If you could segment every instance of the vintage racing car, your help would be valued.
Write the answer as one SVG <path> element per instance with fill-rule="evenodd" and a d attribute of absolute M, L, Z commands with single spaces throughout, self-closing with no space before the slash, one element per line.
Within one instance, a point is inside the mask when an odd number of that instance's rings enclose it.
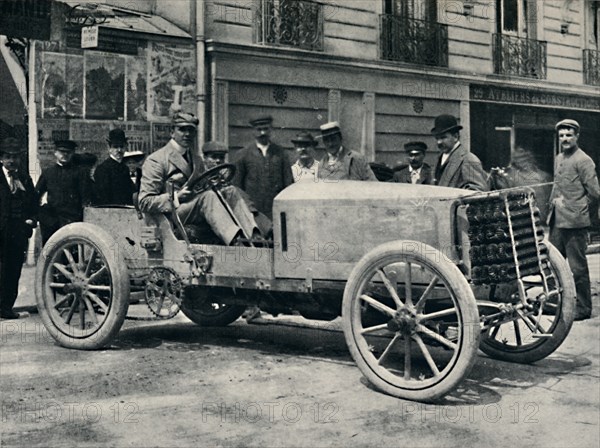
<path fill-rule="evenodd" d="M 36 294 L 39 311 L 47 330 L 62 346 L 78 349 L 97 349 L 111 342 L 125 321 L 131 288 L 144 288 L 147 304 L 157 317 L 170 318 L 180 310 L 192 321 L 203 326 L 224 326 L 236 320 L 250 304 L 275 315 L 295 311 L 310 319 L 341 319 L 347 345 L 361 372 L 381 391 L 408 400 L 433 401 L 452 391 L 469 372 L 479 348 L 492 358 L 527 364 L 545 358 L 560 346 L 572 326 L 576 293 L 570 269 L 558 251 L 545 239 L 532 191 L 522 189 L 483 193 L 433 186 L 368 182 L 342 181 L 293 184 L 275 198 L 273 209 L 273 241 L 266 247 L 229 246 L 190 240 L 190 229 L 183 227 L 175 215 L 144 215 L 132 207 L 86 208 L 84 221 L 61 228 L 46 244 L 39 259 L 36 276 Z M 224 165 L 205 172 L 195 185 L 196 190 L 228 188 L 234 166 Z"/>

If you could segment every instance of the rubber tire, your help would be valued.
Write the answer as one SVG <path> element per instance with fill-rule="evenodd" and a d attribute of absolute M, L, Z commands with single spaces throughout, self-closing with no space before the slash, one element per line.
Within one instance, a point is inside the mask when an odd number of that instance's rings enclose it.
<path fill-rule="evenodd" d="M 206 314 L 191 306 L 191 301 L 186 300 L 185 297 L 182 301 L 181 310 L 186 317 L 199 326 L 208 327 L 224 327 L 236 321 L 245 311 L 246 307 L 239 305 L 224 305 L 226 306 L 222 313 L 216 314 Z"/>
<path fill-rule="evenodd" d="M 466 279 L 457 266 L 450 261 L 440 252 L 436 249 L 423 243 L 411 241 L 395 241 L 380 245 L 365 255 L 352 270 L 344 291 L 342 310 L 342 325 L 347 345 L 353 358 L 361 371 L 372 384 L 385 393 L 396 397 L 415 401 L 432 402 L 437 400 L 456 388 L 459 383 L 467 376 L 475 361 L 479 344 L 479 316 L 474 295 Z M 383 259 L 389 258 L 391 262 L 404 252 L 406 247 L 415 247 L 415 245 L 421 246 L 421 251 L 411 251 L 405 256 L 410 256 L 415 261 L 426 265 L 435 270 L 437 275 L 454 291 L 458 306 L 463 322 L 477 327 L 464 331 L 457 358 L 454 367 L 441 382 L 426 389 L 404 389 L 391 384 L 380 377 L 373 371 L 361 353 L 354 336 L 351 313 L 360 284 L 368 277 L 372 275 L 372 269 Z M 436 263 L 431 262 L 432 257 Z"/>
<path fill-rule="evenodd" d="M 47 242 L 40 254 L 36 269 L 36 279 L 35 292 L 38 311 L 42 321 L 50 335 L 63 347 L 84 350 L 92 350 L 101 348 L 113 341 L 122 326 L 126 316 L 129 303 L 130 285 L 127 267 L 123 255 L 119 250 L 113 237 L 100 227 L 89 223 L 73 223 L 59 229 Z M 48 305 L 44 300 L 44 282 L 48 268 L 47 261 L 66 243 L 82 239 L 95 247 L 98 252 L 104 257 L 112 280 L 113 298 L 108 314 L 101 326 L 93 335 L 85 338 L 78 338 L 67 335 L 55 326 L 48 310 Z"/>
<path fill-rule="evenodd" d="M 480 349 L 491 358 L 511 362 L 525 364 L 532 363 L 545 358 L 555 351 L 567 337 L 572 327 L 574 318 L 576 301 L 576 292 L 575 285 L 570 268 L 566 261 L 557 248 L 548 242 L 545 242 L 549 253 L 549 260 L 555 272 L 556 277 L 560 285 L 563 289 L 563 296 L 560 307 L 555 317 L 556 327 L 551 338 L 540 338 L 538 343 L 533 345 L 528 349 L 516 351 L 513 350 L 509 351 L 500 349 L 500 344 L 490 344 L 484 334 L 481 339 Z"/>

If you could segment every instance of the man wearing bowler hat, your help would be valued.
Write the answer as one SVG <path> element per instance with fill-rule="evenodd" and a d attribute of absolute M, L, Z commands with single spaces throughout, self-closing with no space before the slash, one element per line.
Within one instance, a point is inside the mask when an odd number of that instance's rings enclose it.
<path fill-rule="evenodd" d="M 43 244 L 45 244 L 52 234 L 65 225 L 83 220 L 83 210 L 85 206 L 90 205 L 92 192 L 91 181 L 88 170 L 73 163 L 72 159 L 77 145 L 74 141 L 68 140 L 55 141 L 55 154 L 56 163 L 42 171 L 41 175 L 36 185 L 36 192 L 39 201 L 47 192 L 47 203 L 41 207 L 39 215 L 41 235 Z"/>
<path fill-rule="evenodd" d="M 37 203 L 33 183 L 27 171 L 22 168 L 22 159 L 25 152 L 25 146 L 15 138 L 10 137 L 0 142 L 0 289 L 0 319 L 16 319 L 20 316 L 12 310 L 18 294 L 18 286 L 27 247 L 27 242 L 36 224 Z"/>
<path fill-rule="evenodd" d="M 407 166 L 401 168 L 393 174 L 393 182 L 401 183 L 422 184 L 432 184 L 432 173 L 431 166 L 423 161 L 427 150 L 427 146 L 424 142 L 418 141 L 405 143 L 404 148 L 409 158 L 409 162 Z"/>
<path fill-rule="evenodd" d="M 318 177 L 326 182 L 334 182 L 340 180 L 349 180 L 378 181 L 366 160 L 362 155 L 343 146 L 342 141 L 342 133 L 338 122 L 330 122 L 320 126 L 322 139 L 327 153 L 320 163 Z"/>
<path fill-rule="evenodd" d="M 430 132 L 436 139 L 438 148 L 441 152 L 435 170 L 435 184 L 441 186 L 474 190 L 481 191 L 487 191 L 488 189 L 486 178 L 486 174 L 478 157 L 461 145 L 460 140 L 460 130 L 463 128 L 458 123 L 456 118 L 451 115 L 440 115 L 435 118 L 434 127 Z"/>
<path fill-rule="evenodd" d="M 221 191 L 224 198 L 233 210 L 233 217 L 214 191 L 209 189 L 200 193 L 195 193 L 188 181 L 199 176 L 207 169 L 200 153 L 196 150 L 195 143 L 198 120 L 193 114 L 180 112 L 173 117 L 171 139 L 165 146 L 148 156 L 142 168 L 142 176 L 139 197 L 139 208 L 142 212 L 155 213 L 169 213 L 175 209 L 183 224 L 208 225 L 211 229 L 225 244 L 234 245 L 241 243 L 243 236 L 257 240 L 262 236 L 252 213 L 236 188 Z M 173 200 L 171 200 L 168 184 L 172 184 L 174 191 Z"/>
<path fill-rule="evenodd" d="M 316 141 L 310 133 L 304 132 L 299 134 L 291 140 L 294 145 L 298 159 L 292 166 L 292 171 L 294 182 L 305 181 L 310 181 L 317 182 L 318 175 L 319 163 L 314 157 L 314 149 L 317 145 Z"/>
<path fill-rule="evenodd" d="M 291 164 L 284 148 L 271 141 L 272 124 L 273 120 L 271 116 L 260 116 L 248 122 L 253 128 L 255 141 L 241 150 L 235 159 L 236 171 L 233 183 L 248 194 L 254 203 L 258 210 L 272 219 L 272 207 L 274 197 L 286 187 L 293 183 L 291 168 Z"/>
<path fill-rule="evenodd" d="M 127 139 L 123 130 L 118 128 L 110 131 L 107 141 L 109 157 L 105 160 L 96 168 L 94 176 L 95 182 L 95 205 L 132 205 L 135 188 L 134 184 L 131 179 L 129 169 L 127 165 L 124 161 L 124 154 L 127 147 Z"/>
<path fill-rule="evenodd" d="M 566 119 L 557 123 L 555 127 L 557 132 L 561 153 L 556 156 L 554 172 L 554 183 L 550 198 L 550 209 L 548 217 L 548 224 L 550 228 L 550 241 L 568 260 L 575 282 L 577 297 L 575 320 L 583 320 L 591 317 L 592 305 L 589 271 L 586 255 L 588 231 L 590 224 L 589 206 L 592 200 L 600 200 L 600 188 L 593 160 L 578 146 L 580 127 L 577 121 L 570 119 Z"/>

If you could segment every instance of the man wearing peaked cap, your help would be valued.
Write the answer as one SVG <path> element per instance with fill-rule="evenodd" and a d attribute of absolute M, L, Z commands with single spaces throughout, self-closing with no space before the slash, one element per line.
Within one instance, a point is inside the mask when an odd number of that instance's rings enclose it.
<path fill-rule="evenodd" d="M 310 133 L 304 132 L 299 134 L 291 140 L 294 145 L 298 159 L 292 166 L 292 170 L 294 182 L 305 181 L 307 180 L 316 182 L 318 178 L 318 174 L 319 162 L 314 157 L 314 149 L 317 145 L 316 141 Z"/>
<path fill-rule="evenodd" d="M 43 245 L 47 242 L 51 235 L 65 225 L 83 220 L 83 208 L 91 204 L 92 194 L 92 188 L 89 170 L 73 163 L 73 155 L 77 146 L 76 142 L 69 140 L 55 141 L 55 150 L 54 154 L 56 162 L 42 171 L 41 175 L 36 185 L 36 193 L 39 201 L 47 192 L 47 203 L 40 208 L 39 214 L 40 228 Z"/>
<path fill-rule="evenodd" d="M 225 163 L 225 160 L 228 153 L 228 147 L 224 143 L 217 141 L 210 141 L 203 144 L 202 148 L 202 152 L 204 156 L 204 160 L 208 170 L 209 169 Z"/>
<path fill-rule="evenodd" d="M 208 224 L 213 232 L 226 244 L 236 244 L 243 236 L 259 238 L 260 232 L 253 215 L 238 189 L 233 188 L 222 191 L 222 195 L 233 211 L 235 219 L 230 215 L 228 210 L 214 191 L 210 189 L 196 194 L 189 183 L 206 171 L 206 166 L 195 145 L 196 132 L 198 121 L 194 115 L 186 113 L 178 113 L 173 118 L 171 140 L 163 147 L 148 156 L 142 168 L 142 177 L 139 195 L 139 207 L 142 212 L 153 213 L 168 213 L 175 210 L 183 224 L 203 225 Z M 167 185 L 172 183 L 175 193 L 172 202 Z"/>
<path fill-rule="evenodd" d="M 321 134 L 325 148 L 327 152 L 325 156 L 321 161 L 319 167 L 318 177 L 327 183 L 329 181 L 334 182 L 340 180 L 350 180 L 377 181 L 375 175 L 364 157 L 359 153 L 346 148 L 342 143 L 343 140 L 340 126 L 338 122 L 330 122 L 320 126 Z"/>
<path fill-rule="evenodd" d="M 431 133 L 435 138 L 441 154 L 436 165 L 434 182 L 436 185 L 457 188 L 462 188 L 481 191 L 487 191 L 488 187 L 485 172 L 478 157 L 461 145 L 460 138 L 460 131 L 463 127 L 459 125 L 456 118 L 451 115 L 444 114 L 436 117 L 434 123 Z"/>
<path fill-rule="evenodd" d="M 235 159 L 236 173 L 233 183 L 248 194 L 260 212 L 271 218 L 272 214 L 273 199 L 282 190 L 293 183 L 291 165 L 286 150 L 271 140 L 273 118 L 264 114 L 249 121 L 254 133 L 254 141 L 241 150 Z"/>
<path fill-rule="evenodd" d="M 27 242 L 36 224 L 37 203 L 32 180 L 26 170 L 22 168 L 22 158 L 26 151 L 25 145 L 17 139 L 10 137 L 0 142 L 0 319 L 15 319 L 20 316 L 12 310 L 18 294 L 18 286 L 27 247 Z"/>
<path fill-rule="evenodd" d="M 424 142 L 418 141 L 405 143 L 404 148 L 408 156 L 408 164 L 395 172 L 393 178 L 393 182 L 401 183 L 424 184 L 431 184 L 432 180 L 432 173 L 431 166 L 423 161 L 427 150 L 427 146 Z"/>
<path fill-rule="evenodd" d="M 128 166 L 124 161 L 124 155 L 127 148 L 128 141 L 123 130 L 118 128 L 110 131 L 107 141 L 109 156 L 96 168 L 94 178 L 95 179 L 94 198 L 95 204 L 99 206 L 106 205 L 132 205 L 135 188 L 134 183 L 132 182 Z"/>
<path fill-rule="evenodd" d="M 568 260 L 575 282 L 577 296 L 575 320 L 583 320 L 591 317 L 592 305 L 590 280 L 586 254 L 588 233 L 588 229 L 591 224 L 589 206 L 591 202 L 600 200 L 600 188 L 593 160 L 578 145 L 580 126 L 575 120 L 566 119 L 557 123 L 555 127 L 558 135 L 559 147 L 562 152 L 555 157 L 554 178 L 554 184 L 550 198 L 550 210 L 547 223 L 550 227 L 550 240 Z"/>

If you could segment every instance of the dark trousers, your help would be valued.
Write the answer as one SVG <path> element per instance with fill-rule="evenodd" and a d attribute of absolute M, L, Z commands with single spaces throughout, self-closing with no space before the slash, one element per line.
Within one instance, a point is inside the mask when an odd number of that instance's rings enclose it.
<path fill-rule="evenodd" d="M 18 286 L 27 247 L 28 238 L 25 232 L 22 228 L 23 222 L 9 220 L 4 231 L 0 232 L 0 311 L 4 312 L 12 310 L 18 294 Z"/>
<path fill-rule="evenodd" d="M 587 243 L 587 228 L 568 229 L 564 229 L 553 227 L 551 230 L 549 240 L 561 253 L 567 259 L 573 275 L 575 283 L 577 296 L 576 314 L 587 316 L 591 315 L 592 308 L 590 278 L 586 255 Z"/>

